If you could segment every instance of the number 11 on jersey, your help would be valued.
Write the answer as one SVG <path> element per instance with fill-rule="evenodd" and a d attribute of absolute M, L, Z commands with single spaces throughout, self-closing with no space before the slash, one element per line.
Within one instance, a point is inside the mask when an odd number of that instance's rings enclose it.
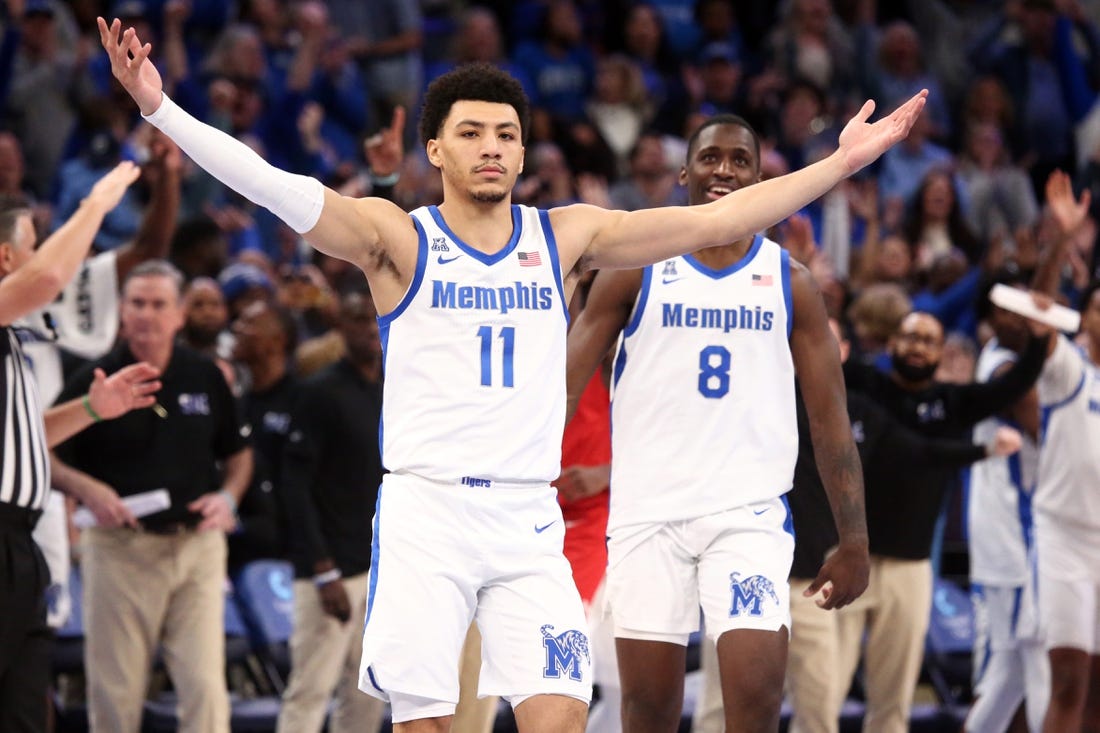
<path fill-rule="evenodd" d="M 514 373 L 513 369 L 515 336 L 515 328 L 511 326 L 500 327 L 499 337 L 502 342 L 502 386 L 508 388 L 514 388 Z M 478 328 L 478 336 L 480 340 L 481 372 L 481 386 L 492 386 L 493 382 L 492 356 L 493 330 L 491 326 L 485 325 Z"/>

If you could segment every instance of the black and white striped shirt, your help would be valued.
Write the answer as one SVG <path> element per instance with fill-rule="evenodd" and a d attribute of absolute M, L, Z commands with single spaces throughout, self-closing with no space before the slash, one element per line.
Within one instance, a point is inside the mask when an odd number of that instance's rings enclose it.
<path fill-rule="evenodd" d="M 0 327 L 0 444 L 3 450 L 0 465 L 0 503 L 39 511 L 44 505 L 50 484 L 48 447 L 43 419 L 43 409 L 34 377 L 23 353 L 16 329 L 10 326 Z"/>

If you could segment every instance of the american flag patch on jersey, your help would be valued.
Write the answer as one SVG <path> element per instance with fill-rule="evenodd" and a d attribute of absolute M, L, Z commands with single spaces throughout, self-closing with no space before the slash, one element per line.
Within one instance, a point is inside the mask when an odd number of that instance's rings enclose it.
<path fill-rule="evenodd" d="M 521 266 L 530 267 L 541 265 L 541 260 L 539 252 L 535 251 L 533 252 L 519 252 L 518 255 L 519 262 Z"/>
<path fill-rule="evenodd" d="M 766 275 L 752 274 L 752 286 L 773 286 L 773 279 L 772 275 Z"/>

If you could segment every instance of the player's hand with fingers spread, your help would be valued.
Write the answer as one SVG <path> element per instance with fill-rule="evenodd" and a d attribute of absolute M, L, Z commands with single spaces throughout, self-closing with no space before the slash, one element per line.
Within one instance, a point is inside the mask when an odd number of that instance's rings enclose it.
<path fill-rule="evenodd" d="M 124 367 L 108 377 L 101 368 L 94 369 L 94 377 L 88 393 L 89 401 L 94 412 L 103 419 L 111 419 L 122 415 L 134 409 L 150 407 L 155 403 L 154 393 L 160 389 L 161 383 L 156 379 L 160 372 L 150 364 L 142 362 Z"/>
<path fill-rule="evenodd" d="M 866 590 L 869 580 L 869 555 L 866 545 L 842 543 L 826 559 L 816 578 L 804 592 L 804 597 L 811 597 L 824 588 L 824 600 L 816 602 L 818 606 L 827 610 L 842 608 L 856 599 Z"/>
<path fill-rule="evenodd" d="M 152 49 L 151 44 L 141 42 L 133 28 L 128 28 L 123 31 L 121 22 L 116 18 L 108 25 L 104 18 L 98 16 L 97 21 L 101 42 L 109 57 L 111 64 L 112 73 L 135 101 L 143 115 L 149 115 L 159 107 L 162 97 L 163 84 L 159 73 L 148 58 Z"/>
<path fill-rule="evenodd" d="M 850 175 L 861 169 L 878 158 L 890 147 L 906 137 L 924 106 L 928 91 L 923 89 L 888 116 L 872 124 L 867 122 L 876 107 L 872 100 L 866 101 L 859 113 L 849 121 L 842 131 L 839 138 L 839 148 Z"/>

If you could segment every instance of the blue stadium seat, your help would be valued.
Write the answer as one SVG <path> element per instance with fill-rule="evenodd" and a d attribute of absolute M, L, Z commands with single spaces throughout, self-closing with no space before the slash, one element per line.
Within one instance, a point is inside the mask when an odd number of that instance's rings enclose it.
<path fill-rule="evenodd" d="M 934 582 L 932 607 L 925 649 L 924 671 L 943 704 L 950 707 L 968 704 L 972 697 L 971 684 L 972 654 L 974 639 L 974 616 L 970 598 L 966 591 L 950 580 L 938 577 Z"/>
<path fill-rule="evenodd" d="M 264 665 L 276 691 L 281 694 L 289 673 L 289 642 L 293 627 L 293 569 L 289 562 L 274 560 L 257 560 L 242 568 L 235 579 L 236 594 L 252 640 L 253 648 Z"/>

